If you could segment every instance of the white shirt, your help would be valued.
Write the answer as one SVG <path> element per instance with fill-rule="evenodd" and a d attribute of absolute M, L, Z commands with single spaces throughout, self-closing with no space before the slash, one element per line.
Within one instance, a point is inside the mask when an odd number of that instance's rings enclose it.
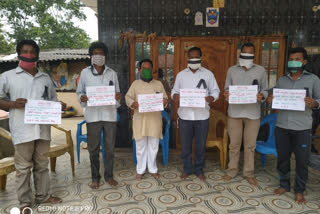
<path fill-rule="evenodd" d="M 105 69 L 101 75 L 97 75 L 99 74 L 93 66 L 93 72 L 90 66 L 82 70 L 80 77 L 79 83 L 77 88 L 77 92 L 80 104 L 85 108 L 84 114 L 86 122 L 88 123 L 102 121 L 117 122 L 117 108 L 120 106 L 117 100 L 117 105 L 101 106 L 87 106 L 87 104 L 80 101 L 80 97 L 83 95 L 86 95 L 86 87 L 91 86 L 109 86 L 111 80 L 115 88 L 115 93 L 120 92 L 118 80 L 116 72 L 110 68 L 105 65 Z"/>
<path fill-rule="evenodd" d="M 196 89 L 197 86 L 201 79 L 205 80 L 207 87 L 208 88 L 204 88 L 204 84 L 201 85 L 200 89 L 207 89 L 207 95 L 205 96 L 210 96 L 214 97 L 215 102 L 219 97 L 220 91 L 218 85 L 214 76 L 212 72 L 204 67 L 200 67 L 194 74 L 189 68 L 184 69 L 183 71 L 179 72 L 176 78 L 174 86 L 171 93 L 172 98 L 174 94 L 179 94 L 181 89 Z M 205 120 L 209 118 L 210 114 L 209 112 L 210 108 L 207 102 L 205 108 L 183 107 L 179 107 L 178 112 L 179 117 L 184 120 Z"/>
<path fill-rule="evenodd" d="M 57 97 L 56 92 L 49 75 L 45 73 L 40 71 L 34 76 L 29 73 L 25 71 L 20 67 L 16 68 L 3 73 L 0 78 L 0 99 L 8 99 L 14 101 L 19 98 L 24 98 L 28 100 L 44 100 L 57 101 Z M 24 143 L 40 139 L 47 140 L 51 140 L 51 125 L 37 124 L 24 124 L 24 117 L 25 109 L 20 109 L 12 108 L 9 112 L 9 125 L 13 143 L 18 144 Z"/>

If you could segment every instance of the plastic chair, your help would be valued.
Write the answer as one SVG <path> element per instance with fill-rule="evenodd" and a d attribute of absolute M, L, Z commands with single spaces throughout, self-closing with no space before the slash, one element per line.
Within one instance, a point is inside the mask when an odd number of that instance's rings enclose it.
<path fill-rule="evenodd" d="M 260 153 L 261 153 L 261 162 L 264 167 L 266 164 L 266 155 L 274 154 L 277 158 L 277 151 L 275 143 L 275 137 L 274 133 L 276 125 L 277 119 L 277 114 L 270 114 L 262 119 L 260 123 L 260 127 L 264 125 L 264 124 L 268 124 L 269 126 L 269 133 L 267 141 L 257 141 L 256 144 L 256 151 Z"/>
<path fill-rule="evenodd" d="M 161 112 L 162 118 L 164 118 L 166 121 L 165 134 L 163 135 L 163 139 L 160 139 L 159 143 L 162 147 L 163 162 L 164 166 L 167 166 L 168 164 L 169 146 L 169 136 L 171 119 L 169 113 L 165 112 L 167 111 L 163 111 Z M 133 158 L 135 166 L 137 164 L 136 151 L 136 143 L 134 138 L 133 141 Z"/>
<path fill-rule="evenodd" d="M 86 123 L 86 120 L 83 120 L 83 121 L 77 124 L 77 132 L 76 136 L 77 142 L 77 155 L 78 163 L 80 163 L 80 146 L 81 142 L 83 142 L 87 143 L 87 134 L 82 134 L 82 125 Z M 101 136 L 100 140 L 101 150 L 104 163 L 105 161 L 105 150 L 103 142 L 103 130 L 101 130 Z M 117 121 L 119 121 L 119 114 L 117 111 Z"/>

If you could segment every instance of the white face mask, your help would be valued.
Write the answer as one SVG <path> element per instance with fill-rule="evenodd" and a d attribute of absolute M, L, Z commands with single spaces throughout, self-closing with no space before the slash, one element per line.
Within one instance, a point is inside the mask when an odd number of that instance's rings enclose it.
<path fill-rule="evenodd" d="M 94 64 L 98 66 L 103 66 L 105 63 L 105 56 L 101 55 L 92 55 L 91 62 L 92 65 L 94 65 Z"/>
<path fill-rule="evenodd" d="M 196 58 L 192 59 L 189 59 L 188 61 L 188 65 L 187 65 L 190 69 L 194 70 L 198 70 L 201 66 L 201 58 Z"/>
<path fill-rule="evenodd" d="M 245 68 L 249 69 L 253 66 L 254 54 L 244 53 L 240 53 L 239 62 L 240 66 L 243 67 L 247 67 Z"/>

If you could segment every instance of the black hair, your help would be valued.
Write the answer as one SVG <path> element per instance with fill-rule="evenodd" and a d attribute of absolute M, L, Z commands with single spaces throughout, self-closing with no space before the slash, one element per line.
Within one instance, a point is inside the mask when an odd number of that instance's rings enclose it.
<path fill-rule="evenodd" d="M 150 63 L 152 68 L 153 68 L 153 62 L 149 59 L 145 59 L 141 60 L 138 64 L 138 68 L 141 69 L 143 63 L 145 62 L 149 62 Z"/>
<path fill-rule="evenodd" d="M 308 58 L 307 51 L 306 52 L 305 48 L 301 47 L 295 47 L 297 48 L 293 48 L 289 49 L 289 53 L 288 56 L 290 56 L 292 54 L 298 53 L 302 53 L 304 61 L 305 60 Z"/>
<path fill-rule="evenodd" d="M 190 52 L 194 51 L 198 51 L 200 55 L 201 58 L 202 54 L 201 48 L 197 47 L 193 47 L 189 49 L 188 52 L 188 56 L 190 53 Z"/>
<path fill-rule="evenodd" d="M 16 51 L 19 57 L 20 55 L 21 50 L 24 45 L 30 45 L 34 47 L 37 55 L 36 56 L 36 57 L 38 61 L 40 49 L 37 43 L 33 40 L 20 40 L 17 44 L 16 49 Z"/>
<path fill-rule="evenodd" d="M 93 51 L 96 49 L 102 49 L 104 53 L 104 54 L 106 57 L 108 53 L 108 49 L 107 47 L 103 42 L 97 41 L 98 42 L 94 42 L 90 44 L 89 51 L 88 50 L 90 58 L 93 54 Z"/>
<path fill-rule="evenodd" d="M 254 53 L 255 51 L 255 47 L 253 43 L 249 42 L 245 43 L 241 46 L 241 52 L 242 52 L 244 47 L 249 47 L 253 48 Z"/>

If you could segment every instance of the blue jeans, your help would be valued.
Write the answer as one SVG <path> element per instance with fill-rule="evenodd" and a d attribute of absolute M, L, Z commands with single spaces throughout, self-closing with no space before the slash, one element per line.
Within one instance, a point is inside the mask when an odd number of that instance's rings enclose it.
<path fill-rule="evenodd" d="M 209 124 L 209 119 L 205 120 L 199 120 L 195 121 L 179 119 L 180 142 L 182 147 L 181 158 L 183 163 L 183 167 L 184 173 L 188 174 L 192 174 L 192 144 L 193 136 L 195 139 L 195 154 L 194 173 L 197 175 L 203 174 L 203 169 L 205 165 L 206 139 L 207 140 Z"/>

